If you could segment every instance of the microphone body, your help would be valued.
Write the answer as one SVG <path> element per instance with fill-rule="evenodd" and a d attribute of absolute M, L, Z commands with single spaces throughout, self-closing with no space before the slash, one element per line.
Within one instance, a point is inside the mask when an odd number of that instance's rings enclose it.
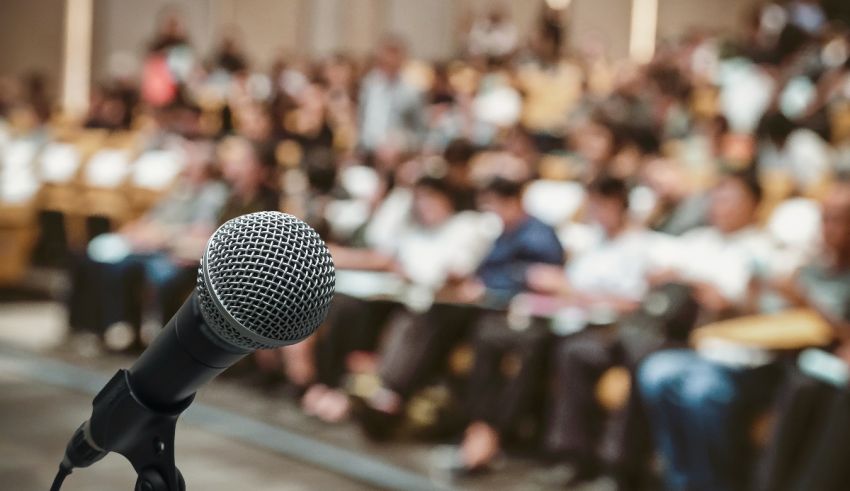
<path fill-rule="evenodd" d="M 198 389 L 249 353 L 231 346 L 228 350 L 212 334 L 204 320 L 198 306 L 197 293 L 193 292 L 152 343 L 129 369 L 129 382 L 132 389 L 141 402 L 152 408 L 166 410 L 179 404 L 195 393 Z"/>
<path fill-rule="evenodd" d="M 246 355 L 258 349 L 271 348 L 297 343 L 315 332 L 326 316 L 334 290 L 335 277 L 333 263 L 326 246 L 313 229 L 293 216 L 277 212 L 261 212 L 238 217 L 223 224 L 210 238 L 200 264 L 197 287 L 155 339 L 129 369 L 118 371 L 94 399 L 92 416 L 78 428 L 67 447 L 59 472 L 68 475 L 74 467 L 87 467 L 113 451 L 125 455 L 139 475 L 136 489 L 155 491 L 179 491 L 186 487 L 174 463 L 173 442 L 177 418 L 191 403 L 197 390 Z"/>

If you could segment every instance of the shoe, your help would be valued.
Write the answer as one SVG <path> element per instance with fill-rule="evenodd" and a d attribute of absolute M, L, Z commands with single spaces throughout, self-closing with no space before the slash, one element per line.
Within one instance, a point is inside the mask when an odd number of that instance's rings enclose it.
<path fill-rule="evenodd" d="M 133 344 L 136 339 L 136 333 L 134 327 L 129 322 L 121 321 L 112 324 L 105 329 L 103 336 L 103 342 L 105 346 L 109 351 L 118 352 L 127 350 Z"/>
<path fill-rule="evenodd" d="M 480 476 L 504 465 L 503 456 L 500 454 L 490 462 L 479 466 L 469 467 L 464 460 L 460 446 L 450 445 L 440 445 L 433 449 L 430 456 L 430 467 L 435 471 L 437 476 L 446 477 L 451 480 Z"/>
<path fill-rule="evenodd" d="M 103 354 L 103 340 L 96 334 L 89 332 L 82 332 L 72 336 L 70 344 L 74 352 L 85 358 L 96 358 Z"/>
<path fill-rule="evenodd" d="M 403 418 L 401 414 L 384 412 L 373 407 L 363 398 L 359 396 L 351 396 L 351 415 L 368 439 L 375 442 L 382 442 L 390 440 L 396 433 Z"/>
<path fill-rule="evenodd" d="M 139 334 L 140 341 L 144 347 L 149 346 L 162 330 L 163 327 L 161 323 L 152 319 L 143 321 Z"/>

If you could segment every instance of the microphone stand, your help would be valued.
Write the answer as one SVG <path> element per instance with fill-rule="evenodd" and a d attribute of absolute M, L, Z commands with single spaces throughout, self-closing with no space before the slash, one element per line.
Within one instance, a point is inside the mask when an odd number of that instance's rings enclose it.
<path fill-rule="evenodd" d="M 113 450 L 127 458 L 138 474 L 134 491 L 185 491 L 185 482 L 175 463 L 174 448 L 176 422 L 179 416 L 192 402 L 194 395 L 190 396 L 176 406 L 165 410 L 153 409 L 140 402 L 130 386 L 127 369 L 120 369 L 93 400 L 93 416 L 77 432 L 68 447 L 76 447 L 77 453 L 94 452 L 103 455 Z"/>

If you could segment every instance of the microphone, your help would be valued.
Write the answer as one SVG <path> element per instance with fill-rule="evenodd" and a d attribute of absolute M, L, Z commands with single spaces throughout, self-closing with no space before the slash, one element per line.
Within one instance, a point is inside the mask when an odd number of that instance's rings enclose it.
<path fill-rule="evenodd" d="M 69 443 L 57 479 L 60 483 L 76 467 L 87 467 L 114 450 L 129 459 L 139 474 L 137 489 L 183 489 L 185 485 L 173 462 L 173 437 L 175 420 L 191 403 L 198 388 L 253 351 L 294 344 L 313 334 L 326 317 L 334 291 L 335 279 L 334 266 L 328 249 L 315 230 L 295 217 L 281 212 L 259 212 L 238 217 L 223 224 L 209 239 L 199 267 L 196 289 L 151 344 L 128 370 L 120 370 L 95 397 L 91 417 L 76 432 Z"/>

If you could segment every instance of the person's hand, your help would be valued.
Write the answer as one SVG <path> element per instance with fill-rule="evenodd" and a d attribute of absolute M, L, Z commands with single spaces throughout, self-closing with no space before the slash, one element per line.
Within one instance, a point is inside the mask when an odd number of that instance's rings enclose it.
<path fill-rule="evenodd" d="M 794 275 L 790 275 L 777 278 L 773 278 L 768 281 L 768 287 L 774 290 L 792 304 L 797 305 L 801 305 L 805 304 L 805 296 L 798 283 Z"/>
<path fill-rule="evenodd" d="M 161 228 L 150 222 L 140 222 L 122 229 L 121 234 L 130 244 L 133 250 L 137 252 L 153 252 L 161 249 L 166 242 L 166 233 Z"/>
<path fill-rule="evenodd" d="M 558 266 L 546 265 L 541 264 L 530 266 L 526 272 L 526 280 L 528 287 L 535 291 L 544 293 L 557 294 L 567 294 L 569 290 L 563 267 Z"/>
<path fill-rule="evenodd" d="M 681 277 L 674 269 L 664 269 L 662 270 L 654 271 L 647 276 L 647 280 L 651 286 L 659 286 L 665 284 L 681 281 Z"/>
<path fill-rule="evenodd" d="M 474 303 L 480 300 L 484 295 L 486 290 L 484 285 L 480 280 L 473 278 L 464 280 L 457 285 L 456 292 L 457 301 L 461 303 Z"/>
<path fill-rule="evenodd" d="M 199 259 L 203 254 L 210 234 L 202 233 L 188 233 L 176 238 L 170 248 L 171 257 L 174 262 L 182 266 L 190 266 L 198 263 Z"/>
<path fill-rule="evenodd" d="M 717 288 L 712 285 L 705 283 L 697 283 L 693 285 L 694 296 L 698 304 L 704 308 L 712 312 L 721 312 L 730 309 L 732 305 L 720 292 Z"/>
<path fill-rule="evenodd" d="M 402 154 L 401 148 L 397 145 L 391 142 L 386 142 L 382 144 L 375 150 L 374 157 L 376 161 L 376 167 L 381 170 L 389 170 L 396 167 Z"/>
<path fill-rule="evenodd" d="M 850 366 L 850 341 L 844 340 L 835 351 L 835 355 L 842 359 L 846 363 Z"/>
<path fill-rule="evenodd" d="M 410 278 L 406 271 L 401 263 L 395 260 L 391 260 L 387 270 L 392 273 L 396 275 L 406 281 L 410 281 Z"/>

